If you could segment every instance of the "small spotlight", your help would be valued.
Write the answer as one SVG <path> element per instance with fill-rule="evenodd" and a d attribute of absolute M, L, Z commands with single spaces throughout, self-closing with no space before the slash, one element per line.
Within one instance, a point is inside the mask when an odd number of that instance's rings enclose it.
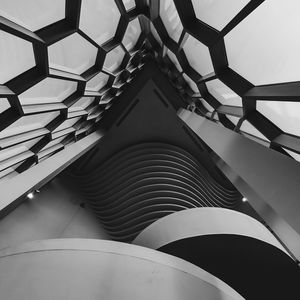
<path fill-rule="evenodd" d="M 242 200 L 243 202 L 247 202 L 247 198 L 243 197 Z"/>
<path fill-rule="evenodd" d="M 28 200 L 29 199 L 33 199 L 34 198 L 34 194 L 32 192 L 28 194 L 27 195 Z"/>

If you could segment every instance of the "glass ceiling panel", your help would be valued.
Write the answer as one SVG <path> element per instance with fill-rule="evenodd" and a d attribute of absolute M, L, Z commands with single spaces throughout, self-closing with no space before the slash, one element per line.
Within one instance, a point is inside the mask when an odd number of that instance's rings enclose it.
<path fill-rule="evenodd" d="M 257 137 L 264 140 L 268 140 L 265 136 L 250 123 L 246 120 L 244 120 L 240 128 L 240 131 L 242 131 Z"/>
<path fill-rule="evenodd" d="M 128 11 L 136 7 L 135 2 L 135 0 L 122 0 L 124 4 L 126 11 Z"/>
<path fill-rule="evenodd" d="M 81 5 L 80 28 L 83 31 L 91 38 L 101 45 L 114 37 L 118 24 L 120 17 L 120 13 L 118 9 L 114 0 L 83 0 Z"/>
<path fill-rule="evenodd" d="M 44 113 L 26 116 L 23 116 L 8 127 L 2 131 L 0 133 L 0 139 L 14 135 L 20 134 L 26 132 L 33 130 L 39 129 L 45 127 L 46 125 L 60 114 L 60 112 L 51 112 L 49 113 Z"/>
<path fill-rule="evenodd" d="M 96 118 L 103 113 L 103 111 L 101 111 L 98 109 L 94 110 L 96 109 L 94 109 L 90 111 L 88 115 L 88 118 L 86 119 L 91 120 Z M 82 128 L 81 130 L 83 130 Z"/>
<path fill-rule="evenodd" d="M 29 149 L 32 147 L 44 137 L 38 137 L 23 143 L 24 146 Z"/>
<path fill-rule="evenodd" d="M 234 116 L 228 115 L 225 116 L 236 126 L 238 123 L 240 119 L 240 118 Z"/>
<path fill-rule="evenodd" d="M 50 146 L 46 148 L 45 148 L 37 154 L 38 158 L 38 161 L 41 162 L 41 159 L 46 156 L 47 157 L 49 157 L 57 151 L 61 150 L 64 146 L 63 144 L 57 143 L 55 144 Z"/>
<path fill-rule="evenodd" d="M 204 100 L 201 100 L 201 102 L 206 109 L 210 112 L 213 112 L 214 110 L 214 108 Z"/>
<path fill-rule="evenodd" d="M 189 35 L 183 47 L 185 53 L 189 63 L 191 67 L 195 69 L 201 76 L 203 76 L 214 71 L 209 51 L 207 47 L 203 44 L 193 37 Z"/>
<path fill-rule="evenodd" d="M 214 120 L 218 121 L 217 123 L 223 126 L 223 125 L 220 121 L 219 123 L 219 116 L 216 112 L 213 117 L 213 121 Z"/>
<path fill-rule="evenodd" d="M 21 162 L 22 163 L 18 163 L 2 171 L 0 171 L 0 179 L 1 183 L 6 181 L 14 177 L 19 174 L 19 173 L 14 170 L 23 163 Z"/>
<path fill-rule="evenodd" d="M 92 91 L 98 91 L 106 85 L 108 81 L 109 77 L 110 76 L 102 72 L 101 72 L 95 76 L 90 80 L 87 82 L 86 89 Z"/>
<path fill-rule="evenodd" d="M 78 121 L 79 121 L 80 117 L 76 117 L 78 118 L 73 118 L 65 120 L 62 124 L 57 127 L 53 132 L 55 132 L 68 128 L 72 126 Z"/>
<path fill-rule="evenodd" d="M 177 11 L 174 3 L 173 0 L 161 0 L 160 3 L 160 15 L 164 24 L 165 27 L 170 37 L 176 42 L 178 42 L 182 32 L 183 28 L 180 18 Z"/>
<path fill-rule="evenodd" d="M 156 29 L 152 23 L 151 21 L 150 24 L 150 29 L 157 42 L 162 46 L 162 42 L 160 37 Z"/>
<path fill-rule="evenodd" d="M 1 173 L 0 177 L 1 176 L 3 175 L 2 171 L 11 167 L 23 161 L 28 158 L 33 156 L 35 154 L 32 152 L 27 150 L 17 155 L 11 157 L 4 161 L 0 162 L 0 167 Z M 10 174 L 10 172 L 13 170 L 8 170 Z M 13 169 L 14 171 L 14 168 Z"/>
<path fill-rule="evenodd" d="M 300 5 L 300 1 L 296 0 L 284 1 L 275 0 L 271 1 L 265 1 L 225 37 L 225 41 L 229 60 L 229 66 L 251 82 L 256 85 L 269 84 L 283 82 L 296 81 L 300 81 L 300 62 L 299 58 L 300 48 L 300 41 L 298 38 L 300 31 L 300 20 L 299 15 Z"/>
<path fill-rule="evenodd" d="M 199 93 L 199 92 L 198 88 L 196 84 L 188 75 L 184 74 L 183 75 L 183 76 L 189 86 L 195 93 Z"/>
<path fill-rule="evenodd" d="M 250 0 L 192 0 L 193 5 L 196 15 L 196 17 L 205 23 L 217 29 L 218 30 L 222 30 L 230 21 Z"/>
<path fill-rule="evenodd" d="M 22 105 L 38 104 L 49 103 L 55 103 L 64 101 L 67 97 L 76 91 L 77 87 L 77 83 L 73 81 L 69 81 L 56 79 L 52 78 L 46 78 L 37 84 L 20 95 L 19 98 Z"/>
<path fill-rule="evenodd" d="M 181 72 L 183 71 L 181 66 L 176 56 L 171 50 L 167 49 L 167 52 L 166 53 L 170 59 L 174 64 L 179 71 Z"/>
<path fill-rule="evenodd" d="M 96 60 L 98 49 L 77 33 L 75 33 L 54 44 L 50 46 L 48 50 L 49 56 L 49 61 L 50 67 L 54 68 L 68 72 L 77 74 L 81 74 L 88 69 L 94 65 Z"/>
<path fill-rule="evenodd" d="M 231 89 L 218 79 L 217 79 L 206 82 L 206 85 L 208 90 L 221 104 L 226 105 L 238 106 L 242 106 L 242 101 L 241 97 L 234 93 Z"/>
<path fill-rule="evenodd" d="M 128 51 L 132 50 L 136 44 L 141 33 L 141 28 L 140 23 L 138 18 L 135 18 L 133 21 L 129 22 L 129 23 L 127 28 L 122 42 L 123 44 L 127 50 Z"/>
<path fill-rule="evenodd" d="M 35 66 L 35 60 L 34 55 L 33 48 L 31 43 L 15 36 L 0 30 L 0 84 L 3 84 L 15 77 L 28 70 Z"/>
<path fill-rule="evenodd" d="M 0 114 L 7 110 L 9 107 L 10 109 L 10 105 L 7 99 L 8 98 L 0 98 Z"/>
<path fill-rule="evenodd" d="M 296 153 L 285 148 L 283 148 L 286 152 L 292 156 L 296 161 L 300 162 L 300 154 Z"/>
<path fill-rule="evenodd" d="M 42 148 L 41 151 L 43 151 L 47 149 L 52 147 L 53 146 L 58 144 L 63 140 L 64 140 L 66 136 L 62 136 L 62 137 L 55 139 L 51 141 Z"/>
<path fill-rule="evenodd" d="M 40 158 L 39 157 L 38 163 L 40 163 L 45 160 L 49 158 L 53 155 L 53 153 L 49 153 L 51 154 L 48 154 Z"/>
<path fill-rule="evenodd" d="M 291 134 L 295 135 L 300 136 L 300 102 L 290 102 L 268 101 L 257 101 L 257 110 L 264 115 L 285 132 Z"/>
<path fill-rule="evenodd" d="M 84 109 L 94 102 L 95 98 L 96 97 L 83 97 L 81 98 L 74 104 L 70 107 L 70 110 Z"/>
<path fill-rule="evenodd" d="M 1 0 L 0 15 L 32 31 L 35 31 L 48 25 L 55 22 L 65 18 L 65 0 L 25 0 Z"/>
<path fill-rule="evenodd" d="M 24 145 L 17 145 L 0 151 L 0 162 L 1 162 L 14 156 L 24 152 L 28 150 L 28 148 Z"/>
<path fill-rule="evenodd" d="M 118 69 L 122 62 L 124 57 L 125 53 L 121 46 L 118 46 L 109 52 L 106 56 L 104 64 L 104 69 L 105 69 L 109 72 L 114 72 Z"/>

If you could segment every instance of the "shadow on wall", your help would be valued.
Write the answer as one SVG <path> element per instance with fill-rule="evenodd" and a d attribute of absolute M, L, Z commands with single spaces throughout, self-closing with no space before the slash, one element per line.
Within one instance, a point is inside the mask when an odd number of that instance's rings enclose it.
<path fill-rule="evenodd" d="M 72 183 L 67 181 L 63 177 L 55 179 L 46 185 L 41 189 L 40 193 L 35 195 L 34 199 L 28 199 L 20 204 L 16 209 L 0 221 L 0 249 L 17 245 L 24 242 L 43 239 L 64 238 L 82 238 L 109 239 L 106 233 L 92 213 L 80 205 L 83 201 L 72 185 Z"/>

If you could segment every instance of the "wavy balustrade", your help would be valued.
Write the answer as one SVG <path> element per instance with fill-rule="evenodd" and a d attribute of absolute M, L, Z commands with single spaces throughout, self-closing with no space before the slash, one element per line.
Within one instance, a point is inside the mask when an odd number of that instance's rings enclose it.
<path fill-rule="evenodd" d="M 133 240 L 142 230 L 155 221 L 169 214 L 186 209 L 200 207 L 219 207 L 234 208 L 241 195 L 235 190 L 230 190 L 222 186 L 213 179 L 202 165 L 190 154 L 179 147 L 163 143 L 143 143 L 131 146 L 113 155 L 107 160 L 91 170 L 73 175 L 89 205 L 99 218 L 104 227 L 115 240 L 128 242 Z"/>

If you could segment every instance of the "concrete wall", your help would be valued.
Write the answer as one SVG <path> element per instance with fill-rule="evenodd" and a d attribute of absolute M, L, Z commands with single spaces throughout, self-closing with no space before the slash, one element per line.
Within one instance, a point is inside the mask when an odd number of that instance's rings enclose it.
<path fill-rule="evenodd" d="M 75 190 L 73 189 L 71 184 L 66 185 L 61 179 L 58 178 L 45 185 L 33 199 L 28 199 L 22 203 L 12 212 L 0 221 L 0 249 L 10 246 L 17 245 L 24 242 L 42 239 L 65 238 L 82 238 L 109 239 L 99 222 L 93 214 L 80 206 L 83 201 Z"/>

